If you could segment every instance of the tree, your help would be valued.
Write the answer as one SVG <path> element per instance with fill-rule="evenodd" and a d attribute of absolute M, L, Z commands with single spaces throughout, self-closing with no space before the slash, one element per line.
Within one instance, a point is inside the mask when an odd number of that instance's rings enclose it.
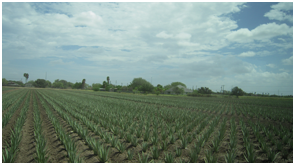
<path fill-rule="evenodd" d="M 94 82 L 92 85 L 92 90 L 97 91 L 99 91 L 102 85 L 98 83 L 95 84 Z"/>
<path fill-rule="evenodd" d="M 107 81 L 109 85 L 109 80 L 110 80 L 109 76 L 107 76 Z"/>
<path fill-rule="evenodd" d="M 231 94 L 237 96 L 238 99 L 238 96 L 243 96 L 245 92 L 240 88 L 238 88 L 237 86 L 233 88 L 231 92 Z"/>
<path fill-rule="evenodd" d="M 80 82 L 76 82 L 73 86 L 72 88 L 75 89 L 81 89 L 82 87 L 82 83 Z"/>
<path fill-rule="evenodd" d="M 57 79 L 53 82 L 52 87 L 55 88 L 61 88 L 62 89 L 66 87 L 63 83 L 63 81 L 61 81 L 58 79 Z"/>
<path fill-rule="evenodd" d="M 129 88 L 135 89 L 137 87 L 139 91 L 150 92 L 152 92 L 153 88 L 154 88 L 152 84 L 144 79 L 140 78 L 134 78 L 130 85 L 129 84 Z"/>
<path fill-rule="evenodd" d="M 159 84 L 156 86 L 159 88 L 163 88 L 163 86 Z"/>
<path fill-rule="evenodd" d="M 2 78 L 2 86 L 4 86 L 8 84 L 7 80 L 4 78 Z"/>
<path fill-rule="evenodd" d="M 81 89 L 84 89 L 85 87 L 85 81 L 87 80 L 83 79 L 82 81 L 82 85 Z"/>
<path fill-rule="evenodd" d="M 179 85 L 180 85 L 186 88 L 186 85 L 184 83 L 178 82 L 173 82 L 172 81 L 171 86 L 175 87 Z"/>
<path fill-rule="evenodd" d="M 43 88 L 45 88 L 47 84 L 45 79 L 37 79 L 33 85 L 36 87 Z"/>
<path fill-rule="evenodd" d="M 200 87 L 202 88 L 198 88 L 198 93 L 203 94 L 211 94 L 212 92 L 213 91 L 206 87 Z"/>
<path fill-rule="evenodd" d="M 116 87 L 118 91 L 121 90 L 122 86 L 121 85 L 117 85 Z"/>
<path fill-rule="evenodd" d="M 26 78 L 26 83 L 28 78 L 29 78 L 29 74 L 28 73 L 24 73 L 24 77 Z"/>
<path fill-rule="evenodd" d="M 109 85 L 108 84 L 106 81 L 103 81 L 103 83 L 102 87 L 105 88 Z"/>
<path fill-rule="evenodd" d="M 154 88 L 154 91 L 157 95 L 163 92 L 164 90 L 162 86 L 163 85 L 158 84 L 157 87 Z"/>
<path fill-rule="evenodd" d="M 67 87 L 71 87 L 72 88 L 74 84 L 75 83 L 69 82 L 67 82 Z"/>
<path fill-rule="evenodd" d="M 173 88 L 173 92 L 178 95 L 181 94 L 183 94 L 184 90 L 183 88 L 180 88 L 176 86 L 176 87 Z"/>
<path fill-rule="evenodd" d="M 46 84 L 47 87 L 51 87 L 51 83 L 48 79 L 46 82 L 47 86 Z"/>

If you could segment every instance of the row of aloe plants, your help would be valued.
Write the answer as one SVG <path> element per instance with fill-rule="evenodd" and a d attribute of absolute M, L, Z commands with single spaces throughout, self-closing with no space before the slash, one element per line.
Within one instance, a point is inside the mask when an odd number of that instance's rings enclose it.
<path fill-rule="evenodd" d="M 46 144 L 46 140 L 43 134 L 42 127 L 42 121 L 40 115 L 40 111 L 38 107 L 35 95 L 33 95 L 33 101 L 34 119 L 34 135 L 36 142 L 36 152 L 37 158 L 35 158 L 36 162 L 41 163 L 47 163 L 49 158 L 47 156 L 46 158 L 46 154 L 48 153 L 48 150 Z"/>
<path fill-rule="evenodd" d="M 73 120 L 72 115 L 78 120 L 80 120 L 84 121 L 87 127 L 94 129 L 96 129 L 96 128 L 92 123 L 82 119 L 83 116 L 77 114 L 70 110 L 65 108 L 66 107 L 59 104 L 60 105 L 58 105 L 52 101 L 49 97 L 45 97 L 47 96 L 41 94 L 46 101 L 54 108 L 57 112 L 73 129 L 73 131 L 77 133 L 87 144 L 94 152 L 94 154 L 98 156 L 100 161 L 102 162 L 106 162 L 108 159 L 109 148 L 105 147 L 98 141 L 93 138 L 88 136 L 89 132 L 88 133 L 88 129 L 86 129 L 77 121 Z M 63 111 L 60 107 L 61 106 L 64 108 L 62 109 L 66 109 L 67 113 Z M 117 145 L 117 142 L 114 144 Z"/>
<path fill-rule="evenodd" d="M 26 94 L 25 92 L 16 103 L 12 105 L 9 109 L 2 117 L 2 128 L 4 128 L 8 123 L 11 118 L 17 109 L 19 108 L 23 101 L 26 96 L 29 96 L 29 94 L 28 90 L 26 90 Z"/>
<path fill-rule="evenodd" d="M 22 137 L 22 128 L 25 122 L 27 114 L 27 112 L 29 108 L 29 101 L 30 97 L 27 97 L 26 101 L 25 99 L 25 103 L 21 110 L 19 117 L 17 119 L 13 130 L 11 130 L 10 143 L 6 142 L 6 145 L 4 151 L 2 148 L 2 161 L 5 163 L 12 163 L 14 162 L 18 152 L 19 145 L 21 141 Z M 30 93 L 29 91 L 28 96 Z M 4 143 L 3 145 L 5 145 Z"/>
<path fill-rule="evenodd" d="M 127 134 L 125 137 L 127 142 L 131 142 L 132 143 L 132 141 L 135 141 L 135 143 L 132 144 L 134 145 L 136 146 L 136 139 L 135 137 L 132 138 L 130 134 Z M 156 134 L 154 130 L 153 134 L 155 135 L 151 138 L 152 143 L 157 144 L 158 138 L 156 137 L 157 135 L 157 131 Z M 115 131 L 117 127 L 115 128 L 111 128 L 111 130 L 113 130 L 116 135 L 116 132 L 119 132 L 117 131 Z M 183 143 L 181 144 L 186 144 L 185 140 L 182 138 Z M 184 133 L 185 135 L 186 129 L 183 129 L 182 133 Z M 163 142 L 163 146 L 165 149 L 165 142 Z M 172 138 L 170 139 L 174 139 L 174 140 L 170 140 L 172 141 L 176 141 L 175 140 L 175 139 L 176 138 Z M 191 127 L 191 125 L 189 125 L 188 128 L 189 130 Z M 145 144 L 147 143 L 143 143 L 143 146 L 146 146 Z M 63 104 L 66 104 L 64 101 Z M 134 130 L 132 127 L 131 130 Z M 114 142 L 112 145 L 114 146 Z M 149 127 L 150 126 L 146 127 L 149 128 Z M 151 124 L 146 124 L 149 125 Z M 147 137 L 149 136 L 148 134 Z M 191 139 L 193 138 L 188 138 Z M 131 140 L 134 139 L 135 139 L 135 140 Z M 61 105 L 60 103 L 59 105 Z M 143 127 L 142 125 L 141 127 Z M 181 138 L 180 136 L 179 138 Z M 146 147 L 142 147 L 144 148 Z M 156 140 L 153 140 L 154 139 Z"/>
<path fill-rule="evenodd" d="M 146 128 L 152 126 L 156 126 L 153 128 L 159 128 L 162 130 L 168 130 L 168 128 L 172 128 L 170 130 L 176 134 L 180 132 L 175 131 L 175 128 L 186 126 L 187 122 L 180 122 L 180 124 L 168 124 L 169 123 L 165 118 L 165 113 L 170 114 L 166 111 L 161 111 L 163 110 L 161 107 L 158 113 L 160 115 L 152 115 L 157 117 L 154 117 L 144 120 L 143 115 L 139 115 L 132 113 L 126 112 L 118 113 L 118 109 L 120 109 L 116 107 L 120 105 L 118 100 L 115 106 L 111 106 L 108 104 L 102 104 L 107 107 L 109 111 L 107 113 L 105 109 L 99 107 L 99 106 L 92 109 L 95 101 L 99 99 L 91 97 L 86 97 L 83 99 L 78 98 L 78 97 L 73 95 L 73 96 L 64 97 L 67 98 L 62 101 L 66 103 L 73 102 L 69 100 L 75 100 L 72 106 L 76 111 L 78 113 L 84 116 L 81 120 L 90 119 L 92 115 L 91 121 L 92 121 L 98 125 L 102 126 L 105 131 L 109 131 L 112 133 L 106 135 L 106 139 L 110 139 L 111 134 L 124 138 L 127 142 L 131 142 L 131 139 L 135 139 L 133 141 L 137 140 L 132 136 L 125 134 L 121 135 L 120 133 L 122 130 L 129 131 L 129 133 L 134 134 L 137 138 L 142 137 L 148 137 L 145 139 L 150 139 L 150 142 L 156 144 L 159 138 L 156 138 L 156 136 L 150 136 L 151 133 L 156 134 L 153 132 L 162 132 L 158 130 L 148 131 L 138 131 L 139 129 L 142 130 L 147 130 L 142 128 Z M 173 142 L 178 137 L 181 141 L 180 136 L 175 136 L 168 136 Z M 103 99 L 102 100 L 108 103 L 114 101 L 113 99 Z M 152 116 L 146 111 L 148 110 L 143 110 L 142 114 L 146 114 L 146 116 Z M 127 107 L 132 107 L 132 104 L 123 104 L 124 108 Z M 131 124 L 133 119 L 137 119 L 138 124 Z M 50 92 L 50 97 L 55 98 L 59 95 L 54 95 Z M 87 101 L 88 103 L 93 105 L 86 106 L 83 102 Z M 155 151 L 152 153 L 156 153 L 155 145 L 150 149 Z M 166 127 L 161 127 L 164 123 L 169 125 Z M 182 129 L 181 132 L 186 133 L 186 129 Z M 141 126 L 141 120 L 143 124 L 144 122 L 145 127 Z M 92 118 L 99 118 L 97 122 Z M 167 138 L 164 134 L 162 140 Z M 162 142 L 163 147 L 165 148 L 165 144 Z M 177 113 L 172 113 L 169 115 L 174 115 Z M 139 112 L 139 110 L 135 110 L 135 112 Z M 99 116 L 95 116 L 96 114 L 100 114 Z M 143 144 L 142 142 L 142 146 L 147 146 Z M 62 95 L 60 98 L 64 98 Z M 187 115 L 183 115 L 183 118 Z M 150 110 L 154 113 L 155 111 Z M 188 125 L 187 128 L 191 126 Z M 174 130 L 172 130 L 173 126 Z"/>
<path fill-rule="evenodd" d="M 70 138 L 69 134 L 67 134 L 57 118 L 54 115 L 42 97 L 39 97 L 39 101 L 40 100 L 42 105 L 45 110 L 48 117 L 51 122 L 52 123 L 56 133 L 57 133 L 59 139 L 64 146 L 67 152 L 68 157 L 69 159 L 69 163 L 81 163 L 83 160 L 77 155 L 77 147 L 74 141 Z"/>
<path fill-rule="evenodd" d="M 6 110 L 18 100 L 22 97 L 21 96 L 25 95 L 26 92 L 27 94 L 27 90 L 20 90 L 22 91 L 15 90 L 17 91 L 9 92 L 9 94 L 3 95 L 2 96 L 2 111 Z"/>
<path fill-rule="evenodd" d="M 101 96 L 105 97 L 105 96 L 113 98 L 124 99 L 142 102 L 156 104 L 161 105 L 176 106 L 186 108 L 190 108 L 188 109 L 195 108 L 200 109 L 202 106 L 207 107 L 212 105 L 212 99 L 209 100 L 205 98 L 192 99 L 188 98 L 184 98 L 164 97 L 153 97 L 141 96 L 125 95 L 114 93 L 103 92 L 100 92 L 96 93 L 91 93 L 91 95 Z M 252 99 L 244 99 L 240 100 L 236 99 L 230 99 L 230 101 L 226 99 L 214 99 L 217 103 L 222 104 L 240 104 L 240 106 L 247 106 L 248 104 L 252 105 L 251 104 L 255 107 L 259 107 L 258 110 L 252 111 L 250 111 L 252 110 L 247 108 L 247 111 L 242 111 L 243 114 L 253 116 L 260 117 L 256 115 L 260 114 L 264 116 L 261 117 L 267 116 L 273 118 L 271 119 L 280 120 L 286 117 L 289 119 L 288 115 L 284 115 L 284 113 L 279 114 L 279 115 L 280 116 L 267 113 L 263 113 L 265 112 L 269 112 L 269 108 L 265 108 L 263 103 L 267 103 L 265 104 L 272 103 L 280 102 L 280 100 L 269 101 L 267 100 L 262 100 L 256 101 Z M 71 93 L 77 93 L 82 94 L 86 92 L 80 91 L 81 92 L 73 91 L 66 91 L 64 92 Z M 270 112 L 273 113 L 277 113 L 276 109 L 275 109 Z M 286 113 L 291 113 L 290 110 L 287 110 Z M 239 116 L 240 112 L 236 111 Z M 213 110 L 210 107 L 209 111 Z M 287 105 L 289 105 L 292 107 L 291 103 Z M 232 109 L 231 114 L 233 114 L 233 110 Z M 283 104 L 281 105 L 285 105 L 287 104 Z"/>

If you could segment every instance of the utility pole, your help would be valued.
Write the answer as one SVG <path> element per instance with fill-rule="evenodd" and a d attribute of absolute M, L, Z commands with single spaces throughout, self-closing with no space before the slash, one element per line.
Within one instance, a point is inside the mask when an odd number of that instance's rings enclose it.
<path fill-rule="evenodd" d="M 223 95 L 224 93 L 224 85 L 222 85 L 223 87 Z"/>

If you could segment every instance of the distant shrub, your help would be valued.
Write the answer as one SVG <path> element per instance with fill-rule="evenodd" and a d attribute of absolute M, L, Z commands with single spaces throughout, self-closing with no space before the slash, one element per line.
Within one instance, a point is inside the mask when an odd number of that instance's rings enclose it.
<path fill-rule="evenodd" d="M 98 87 L 93 87 L 94 92 L 95 91 L 99 91 L 101 89 Z"/>
<path fill-rule="evenodd" d="M 187 96 L 198 97 L 215 97 L 217 96 L 213 96 L 210 94 L 206 94 L 192 93 L 188 93 Z"/>
<path fill-rule="evenodd" d="M 157 96 L 158 95 L 160 94 L 160 91 L 157 91 L 155 92 Z"/>

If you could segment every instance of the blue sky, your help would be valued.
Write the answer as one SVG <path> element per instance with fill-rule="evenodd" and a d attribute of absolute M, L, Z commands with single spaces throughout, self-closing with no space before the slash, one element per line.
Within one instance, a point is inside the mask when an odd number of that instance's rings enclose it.
<path fill-rule="evenodd" d="M 135 78 L 141 77 L 155 84 L 165 85 L 178 81 L 185 83 L 188 88 L 208 87 L 214 91 L 220 91 L 221 85 L 225 85 L 224 89 L 229 90 L 236 85 L 247 92 L 252 92 L 289 95 L 293 93 L 293 2 L 281 3 L 232 3 L 192 3 L 36 3 L 16 3 L 2 2 L 2 77 L 11 80 L 25 80 L 22 73 L 29 73 L 29 80 L 44 79 L 47 71 L 47 79 L 52 82 L 56 79 L 63 79 L 74 83 L 85 78 L 87 84 L 101 83 L 109 76 L 112 83 L 125 84 L 129 83 Z"/>

